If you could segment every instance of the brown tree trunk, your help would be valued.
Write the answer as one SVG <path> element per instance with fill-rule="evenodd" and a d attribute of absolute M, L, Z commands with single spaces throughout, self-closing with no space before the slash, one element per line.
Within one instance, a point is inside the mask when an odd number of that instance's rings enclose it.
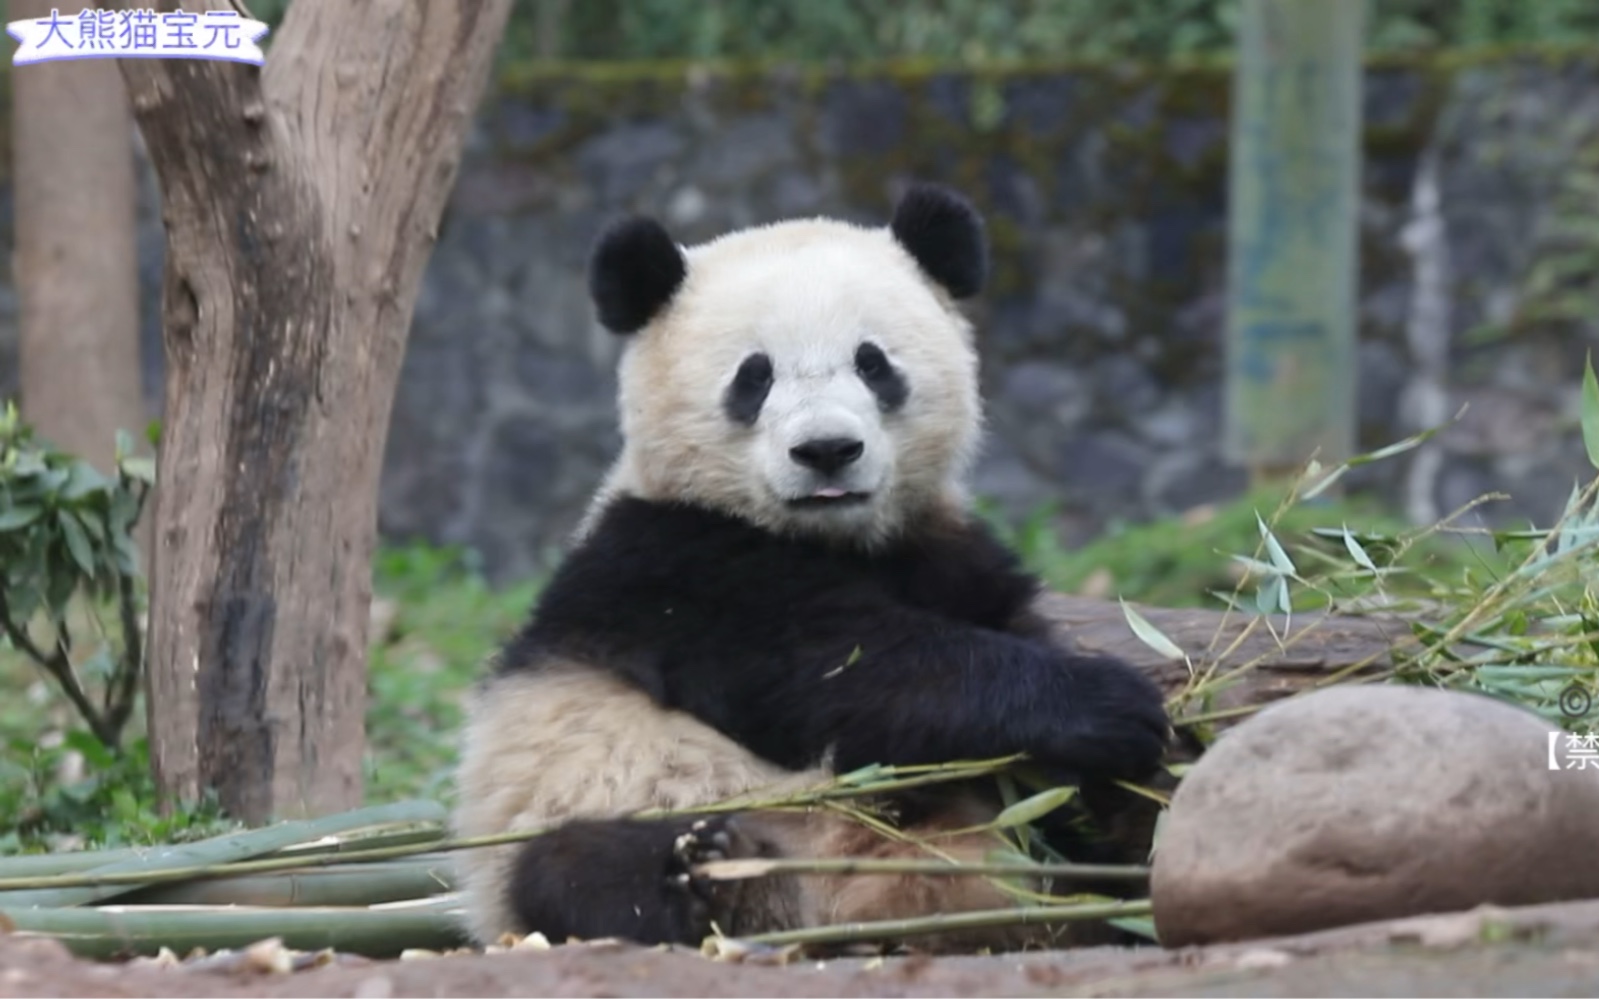
<path fill-rule="evenodd" d="M 21 298 L 20 379 L 22 413 L 44 438 L 111 474 L 117 429 L 139 438 L 145 422 L 139 359 L 139 310 L 135 229 L 134 134 L 124 84 L 115 64 L 104 59 L 37 63 L 12 69 L 16 287 Z M 16 20 L 48 16 L 54 5 L 48 0 L 12 0 L 8 17 Z"/>
<path fill-rule="evenodd" d="M 230 813 L 249 822 L 344 809 L 361 800 L 370 563 L 376 530 L 376 494 L 389 416 L 415 297 L 464 139 L 509 12 L 509 0 L 342 0 L 293 4 L 271 45 L 267 67 L 200 60 L 123 60 L 122 68 L 162 189 L 168 242 L 163 304 L 167 378 L 152 588 L 149 718 L 156 779 L 169 801 L 213 787 Z"/>

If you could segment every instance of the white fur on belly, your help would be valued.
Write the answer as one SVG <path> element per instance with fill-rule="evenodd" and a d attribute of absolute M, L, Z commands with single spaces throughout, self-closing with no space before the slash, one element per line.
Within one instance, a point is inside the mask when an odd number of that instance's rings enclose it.
<path fill-rule="evenodd" d="M 762 788 L 789 789 L 826 779 L 825 771 L 792 772 L 766 762 L 686 713 L 666 710 L 646 694 L 594 668 L 574 663 L 499 676 L 471 693 L 456 787 L 459 801 L 453 820 L 455 836 L 474 837 L 542 827 L 570 818 L 623 816 L 650 808 L 681 809 L 708 804 Z M 468 931 L 481 943 L 491 943 L 506 932 L 524 932 L 510 910 L 506 889 L 519 844 L 461 850 L 454 861 L 466 903 Z"/>

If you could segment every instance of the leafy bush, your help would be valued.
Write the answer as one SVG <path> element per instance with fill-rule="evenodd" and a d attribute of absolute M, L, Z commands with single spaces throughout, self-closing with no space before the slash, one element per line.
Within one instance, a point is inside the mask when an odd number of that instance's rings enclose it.
<path fill-rule="evenodd" d="M 133 534 L 154 479 L 154 460 L 133 455 L 128 435 L 118 435 L 115 477 L 107 477 L 87 463 L 38 440 L 10 402 L 0 414 L 0 612 L 0 629 L 12 645 L 56 681 L 95 736 L 110 750 L 117 750 L 141 687 L 143 656 L 141 577 Z M 86 657 L 78 645 L 86 629 L 100 640 Z M 108 605 L 116 612 L 117 632 L 114 638 L 100 615 Z M 77 597 L 85 613 L 75 623 L 68 616 Z M 45 627 L 42 639 L 33 624 L 42 616 Z"/>

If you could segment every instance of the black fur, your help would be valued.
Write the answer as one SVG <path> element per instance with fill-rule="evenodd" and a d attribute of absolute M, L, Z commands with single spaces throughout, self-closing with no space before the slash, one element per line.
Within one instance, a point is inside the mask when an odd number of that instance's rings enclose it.
<path fill-rule="evenodd" d="M 773 368 L 770 356 L 757 352 L 744 359 L 727 389 L 723 399 L 724 410 L 732 421 L 748 426 L 755 423 L 773 384 Z"/>
<path fill-rule="evenodd" d="M 634 217 L 615 222 L 606 229 L 597 241 L 589 264 L 589 287 L 601 324 L 616 334 L 632 334 L 645 326 L 674 296 L 687 276 L 686 262 L 680 249 L 660 223 L 648 217 Z"/>
<path fill-rule="evenodd" d="M 724 818 L 655 820 L 573 820 L 528 841 L 519 853 L 511 875 L 510 895 L 517 918 L 558 944 L 570 937 L 589 939 L 618 936 L 646 945 L 662 943 L 697 943 L 711 933 L 713 920 L 725 929 L 732 916 L 733 886 L 721 887 L 689 875 L 690 865 L 706 858 L 702 844 L 723 831 Z"/>
<path fill-rule="evenodd" d="M 880 409 L 885 412 L 893 412 L 903 407 L 909 395 L 909 386 L 903 374 L 892 364 L 879 346 L 868 341 L 856 349 L 855 366 L 858 374 L 875 395 Z"/>
<path fill-rule="evenodd" d="M 981 291 L 987 279 L 988 255 L 985 227 L 981 217 L 962 195 L 940 185 L 916 184 L 911 187 L 898 204 L 891 225 L 893 235 L 918 263 L 922 270 L 957 300 L 971 297 Z"/>
<path fill-rule="evenodd" d="M 920 533 L 876 557 L 779 536 L 702 508 L 623 498 L 610 507 L 585 542 L 568 555 L 548 586 L 530 623 L 504 651 L 501 669 L 521 669 L 551 654 L 594 663 L 632 681 L 667 706 L 688 711 L 767 759 L 793 769 L 816 764 L 833 747 L 836 767 L 847 770 L 874 763 L 905 765 L 993 757 L 1024 751 L 1041 764 L 1079 779 L 1142 778 L 1156 767 L 1165 747 L 1168 723 L 1157 687 L 1120 660 L 1072 656 L 1043 640 L 1027 609 L 1040 584 L 980 527 Z"/>

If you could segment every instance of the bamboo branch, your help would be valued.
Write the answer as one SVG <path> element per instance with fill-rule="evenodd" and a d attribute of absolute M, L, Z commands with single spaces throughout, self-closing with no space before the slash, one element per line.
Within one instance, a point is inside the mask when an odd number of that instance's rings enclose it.
<path fill-rule="evenodd" d="M 757 934 L 739 938 L 713 938 L 707 942 L 706 950 L 735 950 L 743 946 L 786 946 L 870 942 L 953 931 L 1027 925 L 1044 925 L 1150 916 L 1153 906 L 1146 900 L 1124 902 L 1026 907 L 974 911 L 918 918 L 849 923 Z"/>
<path fill-rule="evenodd" d="M 121 573 L 118 578 L 118 602 L 121 627 L 123 634 L 123 650 L 118 673 L 107 689 L 115 691 L 114 697 L 108 697 L 108 722 L 118 736 L 131 715 L 143 673 L 143 639 L 138 626 L 133 577 Z"/>
<path fill-rule="evenodd" d="M 545 833 L 545 827 L 470 838 L 453 839 L 316 856 L 284 857 L 213 864 L 193 864 L 163 868 L 151 863 L 129 871 L 105 869 L 69 874 L 0 878 L 0 892 L 140 886 L 177 881 L 293 870 L 403 858 L 431 852 L 445 852 L 520 843 Z M 1017 756 L 996 760 L 897 768 L 883 767 L 877 772 L 889 774 L 907 773 L 911 776 L 872 781 L 846 774 L 813 790 L 763 799 L 747 796 L 681 810 L 651 809 L 633 814 L 636 819 L 653 819 L 748 810 L 800 809 L 843 799 L 874 796 L 903 789 L 960 780 L 999 771 L 1017 761 Z M 363 813 L 351 812 L 328 817 L 320 822 L 330 822 Z M 178 855 L 179 848 L 172 848 L 165 856 Z M 0 894 L 0 906 L 11 902 Z M 271 852 L 275 849 L 257 851 L 257 855 Z M 214 841 L 191 845 L 203 846 Z"/>
<path fill-rule="evenodd" d="M 1105 881 L 1146 882 L 1149 876 L 1149 868 L 1131 865 L 1097 865 L 1062 863 L 1057 864 L 1012 862 L 961 863 L 936 860 L 844 858 L 806 858 L 802 859 L 745 859 L 713 861 L 696 866 L 695 873 L 712 880 L 740 880 L 776 875 L 800 874 L 861 875 L 1012 876 L 1055 877 Z"/>
<path fill-rule="evenodd" d="M 0 589 L 0 627 L 15 647 L 35 662 L 46 672 L 53 677 L 89 727 L 96 738 L 110 748 L 115 750 L 117 741 L 108 730 L 102 714 L 89 699 L 78 680 L 70 660 L 70 638 L 63 623 L 53 625 L 56 640 L 54 652 L 47 656 L 27 633 L 25 622 L 13 622 L 9 605 Z"/>

